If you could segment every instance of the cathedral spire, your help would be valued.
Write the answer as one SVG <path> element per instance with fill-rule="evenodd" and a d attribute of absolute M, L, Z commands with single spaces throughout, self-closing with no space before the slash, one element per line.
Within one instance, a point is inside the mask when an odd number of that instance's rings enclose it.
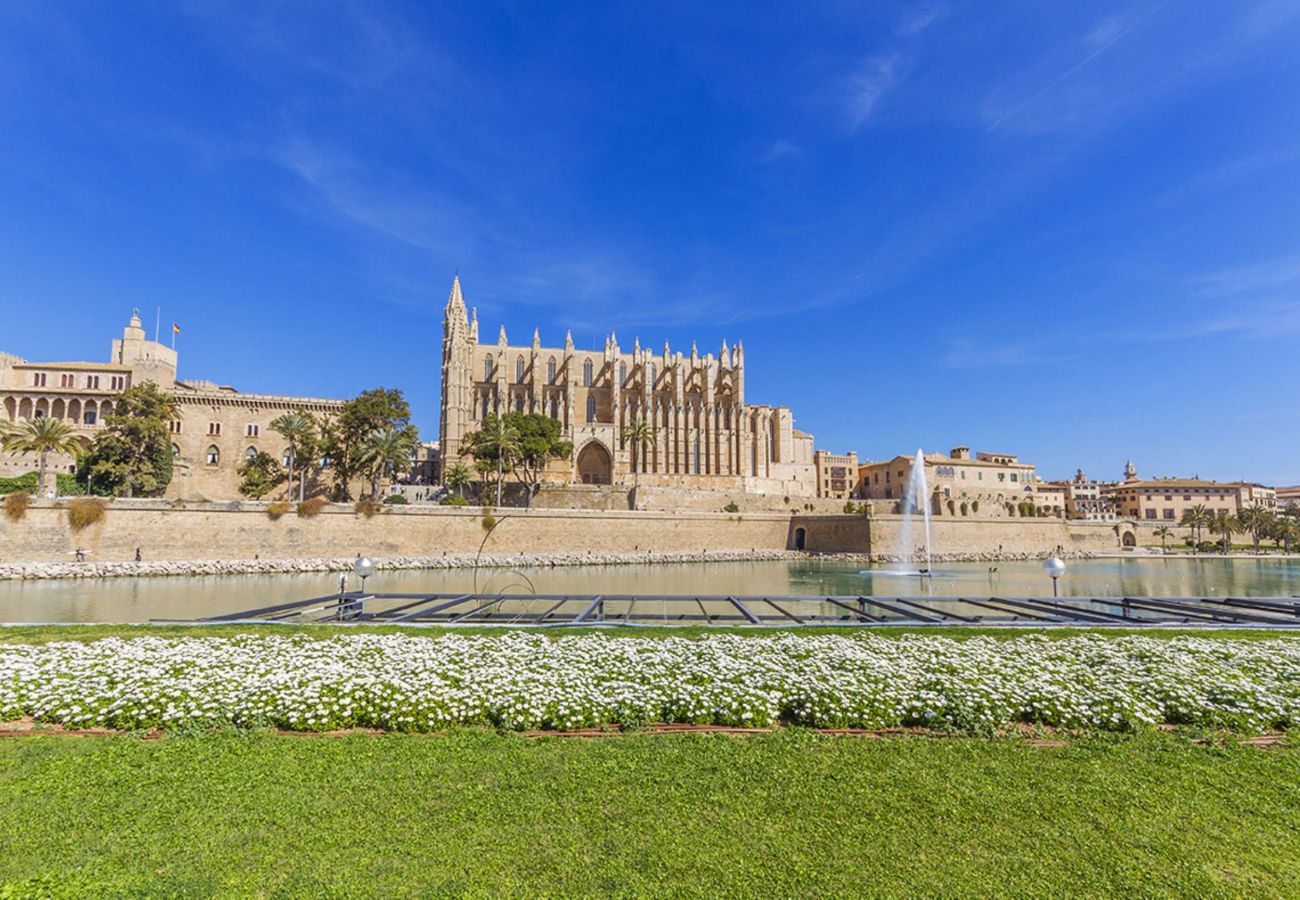
<path fill-rule="evenodd" d="M 465 306 L 458 274 L 453 279 L 448 301 L 446 306 L 446 310 L 449 315 L 453 312 L 458 312 L 464 316 Z"/>
<path fill-rule="evenodd" d="M 567 353 L 571 353 L 574 349 L 574 344 L 571 329 L 567 329 L 565 339 L 564 348 Z"/>
<path fill-rule="evenodd" d="M 534 333 L 532 339 L 532 346 L 534 350 L 540 349 L 540 338 L 539 329 L 535 328 Z"/>
<path fill-rule="evenodd" d="M 505 327 L 503 323 L 500 327 L 498 339 L 498 345 L 504 348 L 507 344 L 507 336 Z"/>

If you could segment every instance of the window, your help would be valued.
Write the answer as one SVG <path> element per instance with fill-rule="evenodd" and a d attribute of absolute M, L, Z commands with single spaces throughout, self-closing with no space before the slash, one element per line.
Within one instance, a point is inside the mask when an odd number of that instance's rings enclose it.
<path fill-rule="evenodd" d="M 181 433 L 181 422 L 178 420 L 173 420 L 169 422 L 169 429 L 172 434 L 177 434 Z"/>
<path fill-rule="evenodd" d="M 173 458 L 178 458 L 181 452 L 179 446 L 173 442 L 172 447 Z"/>
<path fill-rule="evenodd" d="M 120 390 L 124 389 L 125 377 L 123 376 L 112 376 L 110 380 L 110 386 L 112 390 Z"/>
<path fill-rule="evenodd" d="M 647 388 L 653 390 L 656 382 L 656 366 L 653 364 L 649 364 L 647 372 Z"/>
<path fill-rule="evenodd" d="M 491 359 L 486 359 L 484 362 L 484 381 L 491 381 L 493 376 L 493 363 Z"/>
<path fill-rule="evenodd" d="M 620 361 L 619 368 L 619 381 L 620 385 L 626 384 L 627 374 L 627 368 L 626 363 Z"/>
<path fill-rule="evenodd" d="M 210 445 L 207 450 L 205 456 L 206 463 L 209 465 L 217 465 L 220 460 L 220 453 L 218 448 L 214 445 Z"/>
<path fill-rule="evenodd" d="M 524 383 L 526 365 L 522 355 L 516 359 L 516 383 L 520 384 Z"/>
<path fill-rule="evenodd" d="M 86 385 L 87 389 L 99 390 L 100 386 L 100 375 L 89 375 L 86 380 Z M 71 386 L 73 380 L 73 376 L 69 375 L 69 386 Z"/>
<path fill-rule="evenodd" d="M 516 396 L 515 401 L 515 408 L 516 412 L 522 413 L 524 410 L 524 398 L 522 394 Z"/>
<path fill-rule="evenodd" d="M 1153 508 L 1148 508 L 1145 512 L 1145 517 L 1148 519 L 1157 519 L 1157 511 Z"/>
<path fill-rule="evenodd" d="M 1171 520 L 1175 518 L 1175 513 L 1174 509 L 1170 508 L 1165 508 L 1163 512 L 1165 519 Z"/>
<path fill-rule="evenodd" d="M 1018 482 L 1018 474 L 1016 473 L 1011 473 L 1010 476 L 1010 480 L 1013 482 Z"/>
<path fill-rule="evenodd" d="M 1005 473 L 997 473 L 998 479 L 1001 482 L 1005 480 Z"/>
<path fill-rule="evenodd" d="M 255 447 L 251 446 L 247 448 L 245 455 L 246 460 L 250 461 L 254 460 L 257 456 L 258 452 Z"/>
<path fill-rule="evenodd" d="M 559 419 L 558 398 L 553 395 L 550 402 L 550 417 L 554 419 Z"/>
<path fill-rule="evenodd" d="M 42 387 L 46 386 L 46 380 L 47 378 L 46 373 L 33 373 L 33 385 L 37 387 Z"/>
<path fill-rule="evenodd" d="M 556 377 L 557 367 L 556 361 L 554 357 L 549 357 L 547 364 L 547 383 L 554 383 Z"/>
<path fill-rule="evenodd" d="M 592 360 L 588 359 L 584 361 L 583 368 L 583 386 L 588 387 L 592 386 L 593 376 L 593 365 Z"/>
<path fill-rule="evenodd" d="M 216 422 L 209 422 L 208 429 L 208 435 L 213 436 L 219 436 L 221 433 L 221 424 Z"/>
<path fill-rule="evenodd" d="M 87 425 L 92 425 L 96 424 L 97 418 L 97 413 L 92 410 L 84 412 L 83 422 Z"/>
<path fill-rule="evenodd" d="M 586 405 L 586 421 L 590 423 L 596 421 L 596 401 L 594 397 L 588 397 Z"/>
<path fill-rule="evenodd" d="M 248 424 L 246 427 L 246 437 L 258 437 L 260 428 L 259 424 Z"/>
<path fill-rule="evenodd" d="M 67 388 L 75 387 L 75 375 L 65 373 L 60 375 L 60 387 Z"/>

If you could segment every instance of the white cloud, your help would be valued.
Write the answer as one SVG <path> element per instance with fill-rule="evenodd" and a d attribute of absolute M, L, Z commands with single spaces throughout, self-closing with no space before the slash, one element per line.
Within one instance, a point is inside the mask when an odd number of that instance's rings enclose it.
<path fill-rule="evenodd" d="M 844 113 L 850 132 L 855 132 L 861 129 L 872 116 L 883 97 L 904 76 L 905 60 L 900 52 L 870 57 L 863 62 L 858 72 L 850 77 L 846 82 Z"/>

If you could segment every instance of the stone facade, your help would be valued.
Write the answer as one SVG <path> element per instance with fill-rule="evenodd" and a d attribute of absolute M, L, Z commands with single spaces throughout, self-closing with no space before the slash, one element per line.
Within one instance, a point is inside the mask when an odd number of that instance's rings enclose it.
<path fill-rule="evenodd" d="M 936 517 L 1002 518 L 1018 515 L 1021 502 L 1035 503 L 1035 466 L 1008 454 L 979 452 L 973 458 L 968 447 L 958 446 L 945 455 L 936 453 L 924 456 L 931 514 Z M 900 509 L 916 458 L 908 456 L 897 456 L 888 461 L 863 463 L 858 470 L 858 496 L 876 501 L 875 506 L 891 512 L 896 505 Z"/>
<path fill-rule="evenodd" d="M 283 463 L 287 461 L 288 443 L 270 428 L 270 422 L 285 412 L 302 409 L 322 417 L 338 412 L 341 400 L 243 393 L 208 381 L 177 381 L 178 351 L 148 337 L 136 310 L 120 338 L 113 341 L 109 362 L 33 363 L 8 353 L 0 353 L 0 417 L 13 423 L 47 415 L 67 422 L 88 439 L 93 439 L 112 412 L 117 396 L 136 383 L 153 382 L 176 399 L 181 418 L 171 423 L 175 470 L 166 496 L 184 499 L 226 499 L 239 497 L 237 469 L 249 455 L 265 450 Z M 0 457 L 0 475 L 15 475 L 35 469 L 35 457 L 4 455 Z M 74 460 L 66 457 L 52 459 L 56 471 L 73 472 Z"/>
<path fill-rule="evenodd" d="M 842 500 L 857 496 L 859 464 L 857 454 L 852 451 L 845 455 L 832 454 L 826 451 L 816 451 L 814 455 L 818 496 L 824 498 Z"/>
<path fill-rule="evenodd" d="M 443 322 L 440 448 L 444 465 L 466 457 L 465 440 L 489 415 L 519 412 L 546 415 L 562 423 L 564 437 L 574 445 L 570 458 L 552 463 L 543 477 L 548 482 L 573 484 L 630 484 L 657 485 L 806 497 L 817 496 L 811 436 L 795 429 L 791 409 L 745 403 L 745 350 L 739 341 L 733 350 L 724 340 L 718 355 L 672 352 L 666 342 L 661 355 L 635 342 L 630 352 L 621 349 L 614 334 L 608 336 L 601 351 L 576 349 L 570 333 L 561 347 L 544 347 L 536 330 L 529 345 L 511 345 L 502 326 L 496 344 L 480 344 L 477 315 L 466 308 L 458 278 L 454 279 Z M 641 448 L 624 438 L 625 427 L 639 419 L 651 424 L 656 438 Z"/>
<path fill-rule="evenodd" d="M 1087 478 L 1082 469 L 1078 469 L 1075 476 L 1070 480 L 1048 482 L 1048 484 L 1061 490 L 1064 496 L 1066 518 L 1078 520 L 1103 521 L 1114 521 L 1117 516 L 1114 499 L 1110 492 L 1117 485 L 1113 482 L 1103 482 Z"/>
<path fill-rule="evenodd" d="M 1111 492 L 1118 514 L 1129 518 L 1168 525 L 1180 522 L 1184 513 L 1198 505 L 1203 506 L 1213 514 L 1220 511 L 1235 514 L 1248 507 L 1259 507 L 1275 513 L 1278 507 L 1275 489 L 1247 482 L 1219 482 L 1199 479 L 1163 478 L 1144 480 L 1134 477 L 1114 487 Z"/>

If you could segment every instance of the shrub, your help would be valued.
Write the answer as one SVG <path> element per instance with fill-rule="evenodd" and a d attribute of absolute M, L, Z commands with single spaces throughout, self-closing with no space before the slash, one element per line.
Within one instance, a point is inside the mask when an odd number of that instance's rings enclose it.
<path fill-rule="evenodd" d="M 973 512 L 978 513 L 979 509 L 979 500 L 974 500 L 976 501 L 972 501 L 971 508 Z"/>
<path fill-rule="evenodd" d="M 468 500 L 462 496 L 455 494 L 451 494 L 440 499 L 440 505 L 447 506 L 461 507 L 468 506 Z"/>
<path fill-rule="evenodd" d="M 292 504 L 284 501 L 270 503 L 267 508 L 267 514 L 270 519 L 274 521 L 279 519 L 290 511 Z"/>
<path fill-rule="evenodd" d="M 319 496 L 310 498 L 302 502 L 297 505 L 297 514 L 303 518 L 309 518 L 317 515 L 325 509 L 329 501 L 324 497 Z"/>
<path fill-rule="evenodd" d="M 391 494 L 384 498 L 383 505 L 408 505 L 409 503 L 408 499 L 402 494 Z"/>
<path fill-rule="evenodd" d="M 484 531 L 489 531 L 497 524 L 497 520 L 491 511 L 485 511 L 482 516 L 481 521 L 481 525 Z"/>
<path fill-rule="evenodd" d="M 969 509 L 968 503 L 966 501 L 962 501 L 960 505 L 960 515 L 964 516 L 968 515 Z"/>
<path fill-rule="evenodd" d="M 79 531 L 93 524 L 102 520 L 107 505 L 104 501 L 97 498 L 79 498 L 71 501 L 68 508 L 68 520 L 73 532 Z"/>
<path fill-rule="evenodd" d="M 367 519 L 371 518 L 382 511 L 382 506 L 379 502 L 369 499 L 359 499 L 354 506 L 354 510 L 357 514 L 364 515 Z"/>
<path fill-rule="evenodd" d="M 739 512 L 739 506 L 733 501 L 725 505 L 722 511 L 729 513 L 735 513 Z"/>
<path fill-rule="evenodd" d="M 4 505 L 5 513 L 10 520 L 18 521 L 23 518 L 31 501 L 31 495 L 25 492 L 20 491 L 6 495 Z"/>

